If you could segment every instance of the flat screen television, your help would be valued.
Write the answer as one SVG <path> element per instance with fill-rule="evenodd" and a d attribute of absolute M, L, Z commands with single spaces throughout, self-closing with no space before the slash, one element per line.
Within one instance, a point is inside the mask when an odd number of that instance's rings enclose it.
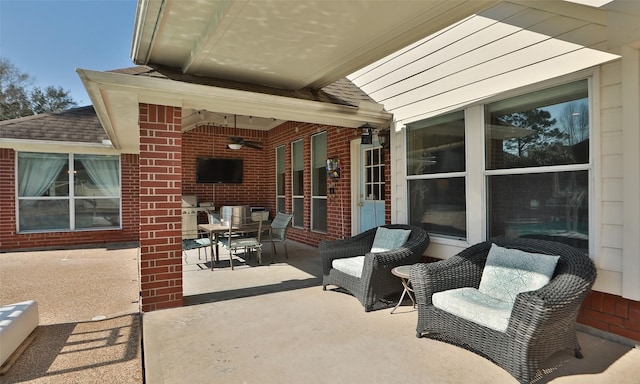
<path fill-rule="evenodd" d="M 196 183 L 242 183 L 243 179 L 243 159 L 218 158 L 196 158 Z"/>

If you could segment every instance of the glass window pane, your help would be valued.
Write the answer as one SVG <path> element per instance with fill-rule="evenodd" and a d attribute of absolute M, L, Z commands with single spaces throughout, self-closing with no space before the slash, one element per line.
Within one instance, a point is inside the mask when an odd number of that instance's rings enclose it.
<path fill-rule="evenodd" d="M 462 239 L 466 238 L 466 217 L 465 178 L 441 178 L 443 179 L 409 180 L 409 206 L 410 224 L 424 228 L 428 233 Z"/>
<path fill-rule="evenodd" d="M 303 162 L 303 142 L 300 140 L 292 143 L 292 157 L 293 161 L 292 166 L 292 194 L 295 196 L 302 196 L 304 192 L 304 188 L 303 183 L 304 179 Z"/>
<path fill-rule="evenodd" d="M 588 251 L 589 214 L 588 209 L 588 171 L 539 173 L 512 175 L 497 175 L 488 177 L 489 221 L 489 237 L 500 236 L 513 237 L 532 237 L 560 241 Z"/>
<path fill-rule="evenodd" d="M 327 179 L 326 160 L 327 156 L 326 141 L 326 132 L 312 136 L 312 143 L 312 196 L 326 196 L 327 192 Z M 314 210 L 313 210 L 314 214 L 320 214 Z"/>
<path fill-rule="evenodd" d="M 77 229 L 100 227 L 120 227 L 120 199 L 88 199 L 84 198 L 75 200 L 75 224 Z"/>
<path fill-rule="evenodd" d="M 18 155 L 18 196 L 23 197 L 60 196 L 69 196 L 69 155 L 65 154 L 36 153 L 24 152 L 20 152 Z"/>
<path fill-rule="evenodd" d="M 69 199 L 57 199 L 55 200 L 20 200 L 18 206 L 20 215 L 19 231 L 46 230 L 70 230 Z"/>
<path fill-rule="evenodd" d="M 107 196 L 118 197 L 120 192 L 119 161 L 119 157 L 115 156 L 87 155 L 74 155 L 74 190 L 76 196 Z"/>
<path fill-rule="evenodd" d="M 320 133 L 312 136 L 312 163 L 314 168 L 319 167 L 326 167 L 327 149 L 327 137 L 326 133 Z"/>
<path fill-rule="evenodd" d="M 313 199 L 312 202 L 313 215 L 312 229 L 316 231 L 327 231 L 327 217 L 326 213 L 327 205 L 327 200 L 323 198 L 319 198 L 317 199 Z"/>
<path fill-rule="evenodd" d="M 312 196 L 326 196 L 327 192 L 327 177 L 326 166 L 324 166 L 319 168 L 315 168 L 312 170 L 313 174 L 313 191 Z"/>
<path fill-rule="evenodd" d="M 277 173 L 284 173 L 285 171 L 285 150 L 284 146 L 280 146 L 276 148 L 276 151 Z"/>
<path fill-rule="evenodd" d="M 292 159 L 293 157 L 292 165 L 292 169 L 295 170 L 303 170 L 303 142 L 304 141 L 300 140 L 293 143 L 292 144 Z"/>
<path fill-rule="evenodd" d="M 464 112 L 460 111 L 443 116 L 412 123 L 407 125 L 407 175 L 418 175 L 465 171 L 465 131 Z"/>
<path fill-rule="evenodd" d="M 277 174 L 276 186 L 277 190 L 277 195 L 284 195 L 285 193 L 285 174 L 283 173 L 281 174 Z"/>
<path fill-rule="evenodd" d="M 278 197 L 277 200 L 277 208 L 276 206 L 277 212 L 279 212 L 286 213 L 285 198 L 283 197 Z"/>
<path fill-rule="evenodd" d="M 276 195 L 285 195 L 285 150 L 284 146 L 276 147 Z"/>
<path fill-rule="evenodd" d="M 589 109 L 587 80 L 564 85 L 490 104 L 487 106 L 485 131 L 486 135 L 486 153 L 487 169 L 501 169 L 572 164 L 585 164 L 589 162 Z"/>
<path fill-rule="evenodd" d="M 294 213 L 293 222 L 293 226 L 299 227 L 303 227 L 304 225 L 304 199 L 302 198 L 294 198 L 293 201 L 293 209 Z"/>
<path fill-rule="evenodd" d="M 303 172 L 304 171 L 300 170 L 298 171 L 294 171 L 293 173 L 292 192 L 294 196 L 302 196 L 303 194 L 304 189 L 303 182 Z"/>
<path fill-rule="evenodd" d="M 385 185 L 384 170 L 385 169 L 383 152 L 381 148 L 376 148 L 372 149 L 368 149 L 364 151 L 365 165 L 364 176 L 365 199 L 370 200 L 385 200 L 384 189 Z"/>

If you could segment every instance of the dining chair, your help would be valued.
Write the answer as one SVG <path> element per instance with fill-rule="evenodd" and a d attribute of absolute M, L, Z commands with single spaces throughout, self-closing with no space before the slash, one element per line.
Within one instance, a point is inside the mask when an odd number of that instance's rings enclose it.
<path fill-rule="evenodd" d="M 187 251 L 197 249 L 198 251 L 198 259 L 201 259 L 200 249 L 204 248 L 205 258 L 205 264 L 207 261 L 207 253 L 206 249 L 211 246 L 211 241 L 205 232 L 198 230 L 197 221 L 197 215 L 182 213 L 182 250 L 185 263 L 187 262 L 188 255 Z M 212 256 L 212 264 L 213 262 L 213 254 Z"/>
<path fill-rule="evenodd" d="M 245 216 L 244 214 L 231 214 L 228 221 L 228 230 L 219 240 L 219 244 L 229 251 L 230 265 L 231 269 L 234 270 L 233 261 L 234 254 L 240 249 L 243 249 L 244 254 L 256 252 L 260 264 L 262 260 L 261 254 L 262 250 L 261 238 L 263 218 L 260 216 L 258 220 L 254 222 L 254 218 L 250 213 Z"/>
<path fill-rule="evenodd" d="M 286 234 L 291 222 L 293 215 L 278 212 L 270 226 L 269 236 L 270 238 L 272 254 L 272 263 L 274 257 L 276 254 L 276 250 L 275 243 L 277 242 L 282 243 L 285 253 L 286 258 L 288 259 L 288 253 L 286 243 Z"/>

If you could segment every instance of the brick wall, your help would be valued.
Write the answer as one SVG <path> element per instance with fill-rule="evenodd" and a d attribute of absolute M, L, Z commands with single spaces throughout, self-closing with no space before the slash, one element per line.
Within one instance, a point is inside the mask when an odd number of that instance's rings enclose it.
<path fill-rule="evenodd" d="M 182 148 L 182 193 L 186 195 L 197 195 L 200 202 L 212 202 L 216 208 L 225 205 L 237 205 L 270 206 L 274 211 L 275 179 L 275 152 L 267 144 L 267 133 L 262 131 L 236 129 L 224 127 L 201 126 L 185 133 L 183 137 Z M 243 158 L 243 184 L 200 184 L 195 182 L 195 163 L 197 157 L 236 158 Z M 229 135 L 240 136 L 247 140 L 263 142 L 265 150 L 257 150 L 245 147 L 239 150 L 227 149 L 227 139 Z"/>
<path fill-rule="evenodd" d="M 140 243 L 140 279 L 141 307 L 144 312 L 173 307 L 181 306 L 183 302 L 182 281 L 181 209 L 182 176 L 181 161 L 182 140 L 181 127 L 181 108 L 145 104 L 139 104 L 140 142 L 139 169 Z"/>
<path fill-rule="evenodd" d="M 0 250 L 8 249 L 15 246 L 18 241 L 15 237 L 15 229 L 16 231 L 15 218 L 16 214 L 15 207 L 15 152 L 10 149 L 0 148 L 0 239 Z"/>
<path fill-rule="evenodd" d="M 182 193 L 186 195 L 197 195 L 199 202 L 212 202 L 216 208 L 225 205 L 241 205 L 264 206 L 274 215 L 276 210 L 275 185 L 275 147 L 284 146 L 287 163 L 285 169 L 286 211 L 292 213 L 291 184 L 291 143 L 298 140 L 304 140 L 304 188 L 305 208 L 303 228 L 291 228 L 288 232 L 288 238 L 303 243 L 314 246 L 324 239 L 335 239 L 349 236 L 351 232 L 350 141 L 360 135 L 359 130 L 322 125 L 294 122 L 287 122 L 267 132 L 220 127 L 204 126 L 198 127 L 184 134 L 182 144 Z M 311 231 L 311 214 L 310 209 L 311 195 L 310 150 L 311 136 L 320 132 L 327 132 L 327 156 L 339 159 L 341 170 L 341 178 L 334 181 L 335 194 L 328 196 L 327 207 L 327 234 Z M 195 159 L 198 157 L 242 158 L 244 167 L 243 184 L 196 184 L 195 179 Z M 260 141 L 263 145 L 264 150 L 257 150 L 245 147 L 239 150 L 233 150 L 226 148 L 228 135 L 237 135 L 249 140 Z M 387 183 L 386 198 L 390 200 L 390 185 Z M 386 172 L 387 179 L 390 175 L 388 157 Z M 390 222 L 390 213 L 388 209 L 386 213 L 387 222 Z M 203 215 L 198 219 L 202 222 L 207 219 Z"/>
<path fill-rule="evenodd" d="M 20 234 L 16 233 L 15 180 L 15 152 L 11 149 L 0 149 L 0 213 L 0 251 L 54 248 L 88 245 L 98 245 L 123 242 L 138 242 L 138 155 L 121 155 L 122 183 L 122 229 L 116 230 L 81 231 L 73 232 L 65 231 L 41 233 L 28 233 Z"/>
<path fill-rule="evenodd" d="M 626 299 L 618 296 L 600 292 L 592 291 L 585 299 L 578 315 L 578 322 L 595 328 L 604 331 L 619 335 L 636 341 L 640 341 L 640 302 Z"/>

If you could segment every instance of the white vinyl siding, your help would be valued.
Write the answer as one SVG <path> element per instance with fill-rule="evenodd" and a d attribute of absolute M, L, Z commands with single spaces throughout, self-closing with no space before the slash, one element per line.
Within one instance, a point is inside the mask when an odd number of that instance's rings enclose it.
<path fill-rule="evenodd" d="M 567 6 L 568 16 L 556 14 L 549 10 L 543 10 L 512 3 L 503 2 L 427 37 L 349 76 L 352 81 L 393 114 L 396 121 L 403 125 L 464 107 L 486 97 L 594 66 L 616 58 L 615 55 L 587 48 L 601 44 L 606 32 L 605 21 L 586 11 L 585 7 Z M 543 31 L 550 34 L 537 33 Z"/>

